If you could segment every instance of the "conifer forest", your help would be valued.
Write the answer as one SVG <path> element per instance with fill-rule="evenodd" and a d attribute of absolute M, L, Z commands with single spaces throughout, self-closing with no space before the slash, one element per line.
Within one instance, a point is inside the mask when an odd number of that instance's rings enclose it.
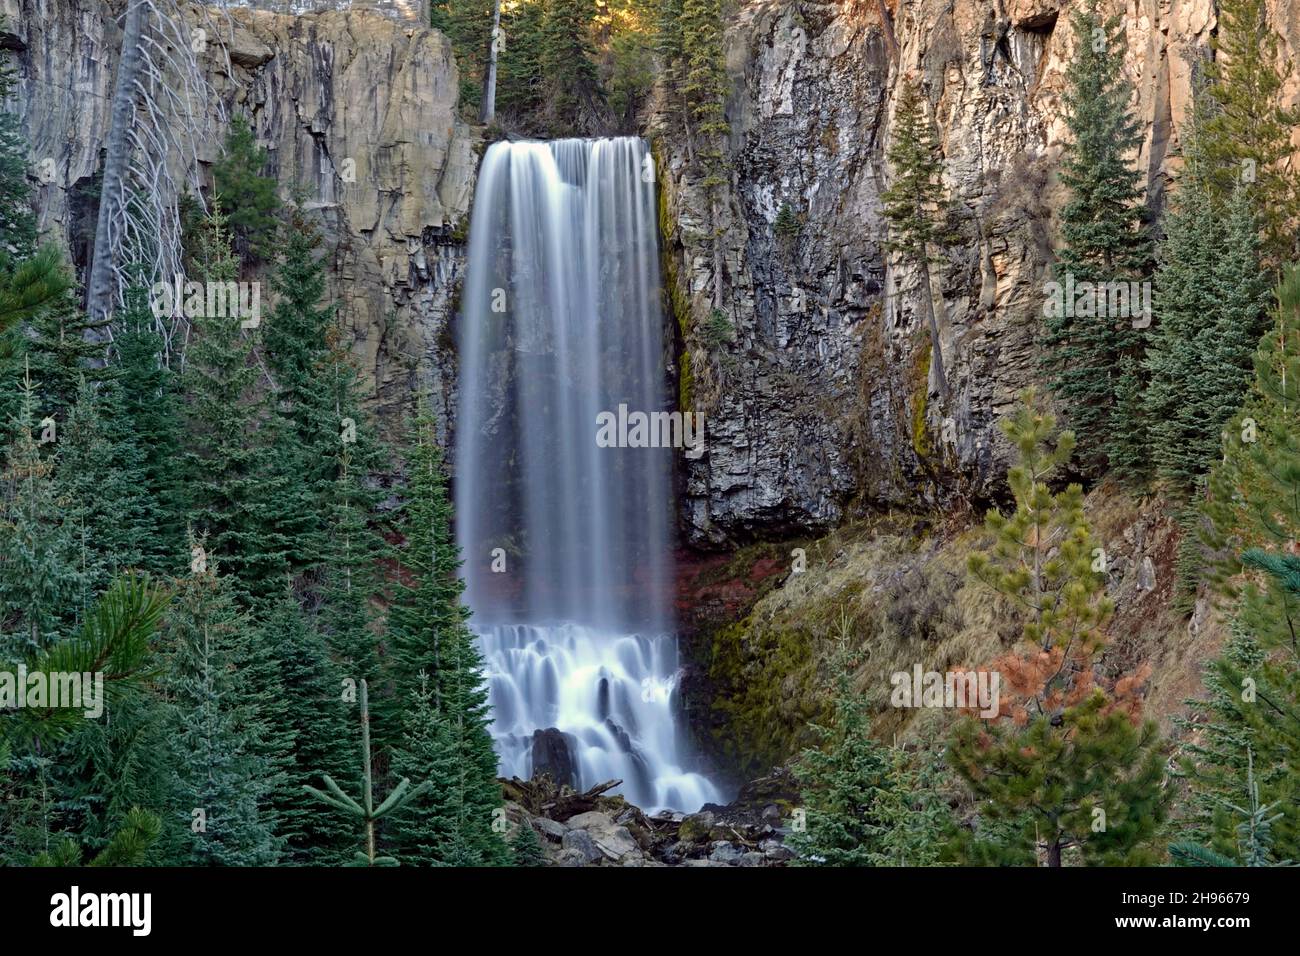
<path fill-rule="evenodd" d="M 171 872 L 307 867 L 364 889 L 354 868 L 384 867 L 415 893 L 445 868 L 493 870 L 504 882 L 520 869 L 890 869 L 907 897 L 962 871 L 974 905 L 1087 885 L 1098 926 L 1251 927 L 1248 869 L 1300 866 L 1300 5 L 1280 0 L 0 0 L 0 874 L 40 881 L 40 925 L 149 929 L 145 911 L 90 892 L 128 867 L 164 892 Z M 1021 886 L 967 868 L 1051 869 Z M 869 886 L 891 900 L 880 874 L 825 876 L 837 887 Z M 1096 868 L 1127 868 L 1086 884 L 1051 883 Z"/>

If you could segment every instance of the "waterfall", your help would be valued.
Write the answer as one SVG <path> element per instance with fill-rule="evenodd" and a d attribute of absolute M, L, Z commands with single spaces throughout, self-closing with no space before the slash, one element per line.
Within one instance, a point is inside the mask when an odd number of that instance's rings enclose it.
<path fill-rule="evenodd" d="M 466 596 L 485 654 L 501 773 L 528 778 L 539 763 L 584 788 L 617 776 L 627 799 L 647 809 L 694 810 L 720 796 L 706 777 L 690 769 L 691 758 L 675 718 L 678 662 L 671 609 L 672 449 L 663 447 L 601 447 L 596 440 L 598 415 L 624 409 L 654 414 L 670 408 L 664 366 L 669 350 L 660 298 L 654 170 L 643 140 L 626 138 L 492 144 L 483 158 L 474 201 L 459 330 L 460 382 L 454 484 Z"/>

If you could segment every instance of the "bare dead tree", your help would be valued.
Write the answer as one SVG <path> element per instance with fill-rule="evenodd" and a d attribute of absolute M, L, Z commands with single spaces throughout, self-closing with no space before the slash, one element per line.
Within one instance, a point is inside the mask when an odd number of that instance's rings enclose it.
<path fill-rule="evenodd" d="M 92 263 L 87 283 L 87 309 L 93 319 L 104 320 L 123 303 L 126 289 L 133 283 L 153 284 L 183 274 L 179 198 L 184 187 L 202 204 L 198 148 L 206 134 L 204 125 L 213 109 L 219 122 L 224 111 L 213 90 L 202 61 L 211 46 L 225 58 L 224 69 L 229 72 L 228 48 L 219 41 L 218 13 L 224 12 L 225 0 L 182 10 L 182 0 L 126 0 L 122 21 L 122 44 L 114 84 Z M 184 318 L 175 316 L 158 321 L 169 357 Z M 224 26 L 234 30 L 228 16 Z"/>

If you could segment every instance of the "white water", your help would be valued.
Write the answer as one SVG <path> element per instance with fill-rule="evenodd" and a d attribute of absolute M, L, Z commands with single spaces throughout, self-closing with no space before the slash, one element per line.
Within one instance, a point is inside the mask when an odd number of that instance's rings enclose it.
<path fill-rule="evenodd" d="M 652 412 L 670 409 L 665 369 L 667 345 L 660 295 L 655 194 L 645 143 L 635 138 L 493 144 L 484 156 L 476 191 L 459 331 L 460 387 L 455 486 L 458 538 L 465 561 L 466 598 L 485 651 L 495 721 L 493 729 L 504 775 L 531 776 L 533 731 L 554 727 L 572 737 L 570 750 L 583 788 L 617 777 L 628 800 L 650 810 L 666 807 L 689 811 L 720 798 L 712 783 L 697 771 L 675 719 L 678 664 L 671 611 L 672 449 L 603 449 L 596 444 L 597 414 L 619 408 Z"/>

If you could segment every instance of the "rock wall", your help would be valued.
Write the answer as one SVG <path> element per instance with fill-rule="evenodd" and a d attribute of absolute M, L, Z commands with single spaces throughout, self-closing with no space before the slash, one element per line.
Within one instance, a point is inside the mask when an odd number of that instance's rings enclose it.
<path fill-rule="evenodd" d="M 708 453 L 697 462 L 684 461 L 684 520 L 692 543 L 723 548 L 756 536 L 823 530 L 868 504 L 942 503 L 953 490 L 983 495 L 1002 471 L 1003 451 L 995 425 L 1020 389 L 1036 377 L 1035 342 L 1062 194 L 1054 176 L 1061 152 L 1063 71 L 1073 39 L 1068 17 L 1075 0 L 888 0 L 900 50 L 894 60 L 874 0 L 833 3 L 752 0 L 741 3 L 726 32 L 730 182 L 725 215 L 714 224 L 671 102 L 661 97 L 649 126 L 660 162 L 667 269 L 682 335 L 682 400 L 705 411 Z M 885 252 L 880 198 L 892 112 L 903 75 L 922 83 L 947 164 L 946 185 L 960 212 L 961 238 L 934 272 L 944 363 L 952 395 L 940 408 L 916 276 Z M 1111 0 L 1102 6 L 1124 17 L 1138 120 L 1149 133 L 1137 161 L 1147 178 L 1150 206 L 1160 208 L 1187 112 L 1193 65 L 1207 58 L 1215 19 L 1212 0 Z M 710 235 L 722 229 L 726 315 L 735 328 L 736 342 L 710 348 L 702 342 L 713 276 Z M 1268 5 L 1288 58 L 1300 47 L 1300 3 L 1276 0 Z M 787 204 L 798 228 L 777 231 L 777 217 Z M 1300 79 L 1291 78 L 1289 102 L 1300 102 Z"/>
<path fill-rule="evenodd" d="M 464 265 L 463 243 L 478 156 L 476 132 L 457 113 L 458 80 L 449 41 L 439 32 L 401 22 L 361 2 L 348 9 L 296 16 L 243 8 L 216 11 L 189 6 L 190 21 L 208 29 L 208 47 L 201 56 L 214 92 L 211 101 L 195 105 L 197 170 L 188 171 L 210 185 L 207 168 L 218 156 L 228 116 L 247 114 L 286 199 L 298 187 L 324 229 L 333 287 L 360 366 L 375 385 L 382 421 L 392 428 L 418 388 L 433 392 L 440 422 L 450 421 L 454 408 L 454 356 L 449 329 L 456 280 Z M 108 123 L 108 104 L 120 41 L 110 5 L 101 0 L 0 0 L 7 21 L 5 42 L 19 74 L 19 102 L 36 164 L 49 159 L 53 174 L 37 183 L 41 229 L 67 243 L 78 266 L 85 268 L 94 227 L 93 195 Z"/>

